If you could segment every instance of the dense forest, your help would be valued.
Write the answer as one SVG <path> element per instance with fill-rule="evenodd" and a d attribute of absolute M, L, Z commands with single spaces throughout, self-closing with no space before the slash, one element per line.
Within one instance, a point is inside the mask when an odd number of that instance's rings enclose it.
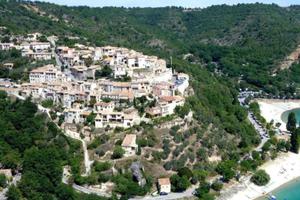
<path fill-rule="evenodd" d="M 31 103 L 30 99 L 23 101 L 17 100 L 13 100 L 7 96 L 4 92 L 0 92 L 0 162 L 2 167 L 12 169 L 14 173 L 22 172 L 22 178 L 17 187 L 13 186 L 10 187 L 7 194 L 8 200 L 33 199 L 31 200 L 58 199 L 99 199 L 99 197 L 92 195 L 83 195 L 75 193 L 70 186 L 65 185 L 61 183 L 63 166 L 69 164 L 74 172 L 80 173 L 82 155 L 80 143 L 72 140 L 64 136 L 54 123 L 49 121 L 44 113 L 39 113 L 36 105 Z"/>
<path fill-rule="evenodd" d="M 290 69 L 279 71 L 276 76 L 272 75 L 280 62 L 298 46 L 300 37 L 300 7 L 296 6 L 286 8 L 282 8 L 276 5 L 252 4 L 241 4 L 234 6 L 213 6 L 205 9 L 189 10 L 177 7 L 155 8 L 111 8 L 68 7 L 38 2 L 34 3 L 14 1 L 0 1 L 0 26 L 8 28 L 0 30 L 2 35 L 8 35 L 40 32 L 46 35 L 56 35 L 60 38 L 59 43 L 71 46 L 78 41 L 95 46 L 109 45 L 122 46 L 142 51 L 146 54 L 156 55 L 167 60 L 169 65 L 179 71 L 187 72 L 191 77 L 191 84 L 195 93 L 187 99 L 185 110 L 193 109 L 196 120 L 212 135 L 204 139 L 199 136 L 207 145 L 204 150 L 217 149 L 223 160 L 218 166 L 209 166 L 206 162 L 200 163 L 197 167 L 204 171 L 211 167 L 214 171 L 231 179 L 234 175 L 233 169 L 247 169 L 256 168 L 258 164 L 252 167 L 247 160 L 237 167 L 240 158 L 250 151 L 252 147 L 259 144 L 260 139 L 248 121 L 246 110 L 240 106 L 237 97 L 239 87 L 265 91 L 266 93 L 282 97 L 298 97 L 297 88 L 300 84 L 299 64 L 292 65 Z M 72 193 L 74 199 L 82 198 L 66 186 L 60 184 L 62 166 L 68 164 L 72 166 L 74 171 L 80 171 L 76 158 L 80 158 L 77 144 L 65 137 L 42 115 L 36 114 L 37 109 L 29 100 L 22 102 L 18 101 L 12 102 L 5 95 L 1 94 L 0 130 L 1 137 L 0 162 L 14 169 L 22 166 L 23 174 L 22 181 L 14 191 L 28 199 L 65 199 L 56 195 Z M 15 54 L 15 60 L 20 62 L 20 65 L 27 65 L 27 61 L 19 59 Z M 4 60 L 8 55 L 4 53 L 0 55 Z M 67 36 L 76 36 L 80 39 L 71 39 Z M 172 66 L 169 57 L 173 58 Z M 37 177 L 32 180 L 27 177 Z"/>

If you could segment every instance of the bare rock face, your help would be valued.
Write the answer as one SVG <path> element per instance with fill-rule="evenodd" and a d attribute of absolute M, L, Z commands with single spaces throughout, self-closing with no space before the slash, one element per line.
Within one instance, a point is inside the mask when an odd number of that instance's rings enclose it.
<path fill-rule="evenodd" d="M 274 69 L 273 74 L 273 76 L 275 76 L 277 72 L 281 70 L 288 69 L 295 63 L 299 63 L 300 51 L 300 45 L 298 45 L 296 49 L 289 54 L 284 60 L 279 63 L 278 67 Z"/>
<path fill-rule="evenodd" d="M 143 165 L 139 162 L 134 162 L 132 163 L 130 168 L 133 174 L 134 179 L 138 182 L 139 186 L 143 187 L 146 183 L 146 179 L 144 177 L 143 173 L 144 169 Z"/>

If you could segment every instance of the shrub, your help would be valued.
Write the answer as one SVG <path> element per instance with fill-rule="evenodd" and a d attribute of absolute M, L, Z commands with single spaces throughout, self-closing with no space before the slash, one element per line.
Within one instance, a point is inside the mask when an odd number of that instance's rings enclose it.
<path fill-rule="evenodd" d="M 104 156 L 105 154 L 104 150 L 100 148 L 98 149 L 96 149 L 95 153 L 100 157 Z"/>
<path fill-rule="evenodd" d="M 193 175 L 192 171 L 188 168 L 186 167 L 182 167 L 184 168 L 180 168 L 178 171 L 178 175 L 181 177 L 186 176 L 189 180 Z"/>
<path fill-rule="evenodd" d="M 216 191 L 220 191 L 223 187 L 223 185 L 220 181 L 216 181 L 212 183 L 211 188 Z"/>
<path fill-rule="evenodd" d="M 121 146 L 116 146 L 114 150 L 112 155 L 112 159 L 115 159 L 122 158 L 125 152 Z"/>
<path fill-rule="evenodd" d="M 49 99 L 45 99 L 47 100 L 43 100 L 41 103 L 42 106 L 46 108 L 52 108 L 53 106 L 53 100 Z"/>
<path fill-rule="evenodd" d="M 266 185 L 270 180 L 270 176 L 263 170 L 259 170 L 251 177 L 250 181 L 251 179 L 251 183 L 252 181 L 255 185 L 262 186 Z"/>
<path fill-rule="evenodd" d="M 107 162 L 97 162 L 97 160 L 94 164 L 95 170 L 96 171 L 100 172 L 105 171 L 111 168 L 112 167 L 111 163 Z"/>
<path fill-rule="evenodd" d="M 219 174 L 223 176 L 224 181 L 227 182 L 234 177 L 235 173 L 235 170 L 234 172 L 233 168 L 235 165 L 236 164 L 232 161 L 224 161 L 222 162 L 217 165 L 216 170 Z"/>
<path fill-rule="evenodd" d="M 205 197 L 205 195 L 209 193 L 210 189 L 210 184 L 206 182 L 204 182 L 200 184 L 199 188 L 196 189 L 196 196 L 200 198 L 200 199 Z"/>
<path fill-rule="evenodd" d="M 110 176 L 106 174 L 100 173 L 98 178 L 98 182 L 103 183 L 108 182 L 110 180 Z"/>
<path fill-rule="evenodd" d="M 165 163 L 164 166 L 165 170 L 171 170 L 173 165 L 171 161 L 169 161 Z"/>
<path fill-rule="evenodd" d="M 5 175 L 4 174 L 0 174 L 0 187 L 4 188 L 5 187 L 7 186 L 7 180 Z"/>
<path fill-rule="evenodd" d="M 181 177 L 176 174 L 175 174 L 173 175 L 172 175 L 170 179 L 171 179 L 172 189 L 172 191 L 179 192 L 185 191 L 191 184 L 187 177 L 185 176 Z"/>

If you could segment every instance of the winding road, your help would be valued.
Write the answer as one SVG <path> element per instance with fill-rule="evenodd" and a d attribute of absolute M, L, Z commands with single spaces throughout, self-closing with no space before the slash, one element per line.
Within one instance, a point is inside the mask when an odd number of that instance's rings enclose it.
<path fill-rule="evenodd" d="M 252 124 L 256 131 L 259 135 L 261 139 L 261 141 L 259 145 L 254 149 L 257 151 L 262 151 L 262 148 L 267 141 L 269 140 L 269 136 L 265 128 L 260 125 L 252 112 L 248 111 L 248 113 L 247 117 L 251 124 Z M 255 93 L 250 91 L 248 92 L 241 92 L 238 98 L 240 105 L 247 108 L 247 104 L 246 106 L 245 101 L 249 96 L 253 96 Z"/>
<path fill-rule="evenodd" d="M 79 133 L 68 130 L 67 131 L 66 129 L 65 134 L 68 136 L 74 139 L 79 140 L 82 142 L 83 149 L 84 153 L 84 159 L 85 169 L 85 173 L 81 175 L 83 176 L 87 176 L 90 175 L 91 171 L 91 165 L 92 165 L 94 161 L 92 160 L 90 160 L 87 148 L 87 145 L 85 141 L 81 138 Z"/>

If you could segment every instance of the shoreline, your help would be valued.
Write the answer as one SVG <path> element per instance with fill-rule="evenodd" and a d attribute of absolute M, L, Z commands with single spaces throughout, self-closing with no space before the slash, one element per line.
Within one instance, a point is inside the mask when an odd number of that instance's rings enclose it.
<path fill-rule="evenodd" d="M 292 184 L 293 184 L 300 181 L 300 176 L 295 178 L 294 179 L 283 184 L 273 190 L 269 193 L 268 194 L 272 193 L 272 194 L 276 191 L 280 190 L 289 186 Z M 264 196 L 261 196 L 255 199 L 256 200 L 268 200 L 265 198 L 269 197 L 266 195 L 262 195 Z"/>
<path fill-rule="evenodd" d="M 259 169 L 263 169 L 269 174 L 271 179 L 269 183 L 265 186 L 257 186 L 250 181 L 251 176 L 250 175 L 243 177 L 241 181 L 234 184 L 223 191 L 220 196 L 216 200 L 260 200 L 266 195 L 271 193 L 275 190 L 280 188 L 287 184 L 288 184 L 292 181 L 297 180 L 300 176 L 300 155 L 289 152 L 287 153 L 283 153 L 278 156 L 275 160 L 271 160 L 262 165 Z"/>
<path fill-rule="evenodd" d="M 255 99 L 255 100 L 259 105 L 261 113 L 261 116 L 265 118 L 268 123 L 274 120 L 274 124 L 279 123 L 281 124 L 279 128 L 281 131 L 285 132 L 286 130 L 286 124 L 282 119 L 282 115 L 284 112 L 299 108 L 300 108 L 300 100 L 289 100 L 269 99 Z"/>

